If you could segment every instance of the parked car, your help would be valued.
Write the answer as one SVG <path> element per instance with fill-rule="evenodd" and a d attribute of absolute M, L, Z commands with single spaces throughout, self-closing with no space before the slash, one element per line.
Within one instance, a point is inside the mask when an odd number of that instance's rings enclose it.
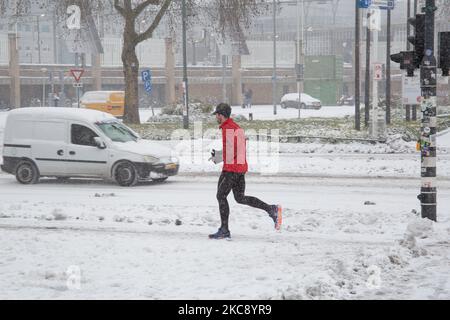
<path fill-rule="evenodd" d="M 301 109 L 321 109 L 322 105 L 320 100 L 314 98 L 307 94 L 303 93 L 301 93 L 301 102 L 300 100 L 301 106 L 300 104 Z M 281 107 L 286 109 L 287 108 L 298 108 L 299 106 L 299 94 L 297 93 L 291 93 L 284 95 L 281 100 Z"/>
<path fill-rule="evenodd" d="M 122 91 L 89 91 L 84 93 L 80 100 L 80 107 L 83 108 L 101 111 L 104 112 L 109 113 L 118 118 L 122 118 L 124 114 L 125 104 L 125 93 Z"/>
<path fill-rule="evenodd" d="M 337 101 L 337 105 L 340 106 L 341 106 L 345 105 L 350 106 L 354 105 L 354 96 L 342 95 L 340 99 Z"/>
<path fill-rule="evenodd" d="M 24 108 L 15 110 L 9 112 L 4 131 L 3 165 L 0 167 L 3 171 L 16 176 L 17 181 L 23 184 L 33 184 L 38 182 L 40 177 L 55 177 L 61 179 L 66 179 L 71 177 L 100 178 L 114 181 L 123 186 L 133 186 L 139 181 L 164 181 L 170 176 L 176 175 L 179 170 L 179 160 L 171 155 L 171 150 L 150 141 L 142 139 L 131 129 L 110 114 L 94 110 L 66 108 Z"/>

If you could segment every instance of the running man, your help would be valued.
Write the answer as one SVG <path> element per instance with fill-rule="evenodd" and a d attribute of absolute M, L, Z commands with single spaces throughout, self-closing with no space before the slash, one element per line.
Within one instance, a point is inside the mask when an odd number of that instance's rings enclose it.
<path fill-rule="evenodd" d="M 239 204 L 246 205 L 266 211 L 275 224 L 275 229 L 280 230 L 282 221 L 282 209 L 280 205 L 269 205 L 255 197 L 250 197 L 245 195 L 245 175 L 248 170 L 248 166 L 246 158 L 246 142 L 244 130 L 239 127 L 231 118 L 231 108 L 228 104 L 222 103 L 216 107 L 216 111 L 213 113 L 222 130 L 222 135 L 223 147 L 222 152 L 213 150 L 211 160 L 216 164 L 224 161 L 223 170 L 218 183 L 217 199 L 219 203 L 219 207 L 221 220 L 221 225 L 219 229 L 216 233 L 209 235 L 209 239 L 222 239 L 231 237 L 228 224 L 229 215 L 230 211 L 227 197 L 232 190 L 234 197 Z"/>

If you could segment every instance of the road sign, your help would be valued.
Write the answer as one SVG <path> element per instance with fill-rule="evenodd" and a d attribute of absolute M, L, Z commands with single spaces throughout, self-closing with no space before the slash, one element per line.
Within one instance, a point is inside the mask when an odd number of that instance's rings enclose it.
<path fill-rule="evenodd" d="M 151 70 L 149 69 L 142 71 L 142 80 L 144 83 L 145 91 L 149 94 L 151 94 L 152 90 L 152 79 Z"/>
<path fill-rule="evenodd" d="M 383 79 L 383 64 L 379 63 L 374 63 L 374 80 L 375 80 L 379 81 Z"/>
<path fill-rule="evenodd" d="M 79 82 L 84 73 L 84 69 L 71 69 L 70 71 L 76 82 Z"/>
<path fill-rule="evenodd" d="M 77 82 L 75 83 L 73 83 L 73 87 L 76 88 L 82 88 L 83 87 L 83 83 Z"/>
<path fill-rule="evenodd" d="M 149 81 L 151 81 L 152 77 L 151 75 L 151 71 L 149 69 L 147 70 L 142 71 L 142 79 L 144 82 Z"/>
<path fill-rule="evenodd" d="M 379 9 L 386 10 L 388 9 L 393 10 L 395 7 L 395 0 L 371 0 L 371 4 L 370 7 L 378 7 Z"/>
<path fill-rule="evenodd" d="M 152 86 L 151 82 L 145 82 L 144 85 L 145 89 L 147 93 L 151 94 L 152 90 Z"/>
<path fill-rule="evenodd" d="M 372 0 L 359 0 L 359 8 L 369 8 L 369 7 L 371 4 Z"/>
<path fill-rule="evenodd" d="M 421 94 L 420 80 L 419 76 L 409 77 L 405 77 L 407 76 L 403 75 L 402 84 L 402 101 L 404 105 L 413 105 L 420 104 Z"/>
<path fill-rule="evenodd" d="M 368 26 L 368 27 L 371 31 L 378 30 L 376 31 L 381 31 L 381 13 L 379 9 L 375 7 L 370 7 L 369 12 L 369 17 L 367 17 L 364 21 L 364 26 Z"/>
<path fill-rule="evenodd" d="M 303 81 L 304 77 L 304 65 L 302 64 L 296 64 L 296 69 L 295 67 L 296 71 L 297 81 Z"/>

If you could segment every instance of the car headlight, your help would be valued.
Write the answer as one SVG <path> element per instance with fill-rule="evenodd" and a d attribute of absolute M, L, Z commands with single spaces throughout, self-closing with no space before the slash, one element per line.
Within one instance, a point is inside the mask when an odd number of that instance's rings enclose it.
<path fill-rule="evenodd" d="M 170 157 L 162 158 L 160 159 L 162 163 L 179 163 L 179 159 L 178 158 L 173 156 L 174 157 Z"/>
<path fill-rule="evenodd" d="M 147 155 L 143 157 L 145 162 L 149 163 L 153 163 L 158 161 L 158 158 L 151 156 Z"/>

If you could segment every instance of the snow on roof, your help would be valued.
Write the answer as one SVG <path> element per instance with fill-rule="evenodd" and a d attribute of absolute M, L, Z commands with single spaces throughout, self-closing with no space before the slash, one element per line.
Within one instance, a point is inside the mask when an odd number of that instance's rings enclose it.
<path fill-rule="evenodd" d="M 86 121 L 92 123 L 106 120 L 115 119 L 115 117 L 110 114 L 96 110 L 72 108 L 67 108 L 34 107 L 30 108 L 22 108 L 13 110 L 9 112 L 8 119 L 19 118 L 27 118 L 35 120 L 39 120 L 40 119 L 45 120 L 58 119 L 71 120 Z"/>

